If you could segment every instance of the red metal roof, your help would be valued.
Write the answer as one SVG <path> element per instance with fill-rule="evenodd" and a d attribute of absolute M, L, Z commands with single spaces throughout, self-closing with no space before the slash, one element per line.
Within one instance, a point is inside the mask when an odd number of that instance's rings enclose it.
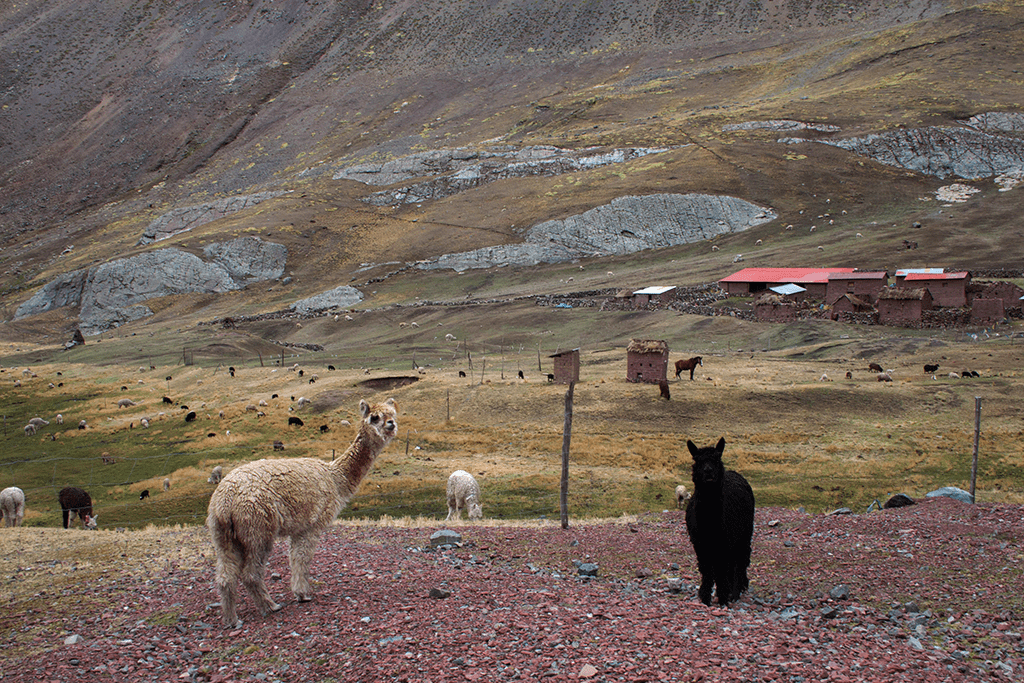
<path fill-rule="evenodd" d="M 752 267 L 743 269 L 720 280 L 720 282 L 747 282 L 770 283 L 827 283 L 830 273 L 852 273 L 855 268 L 770 268 Z"/>
<path fill-rule="evenodd" d="M 850 273 L 843 271 L 832 270 L 830 274 L 831 279 L 856 280 L 888 280 L 888 273 L 885 271 L 871 272 L 856 272 Z"/>
<path fill-rule="evenodd" d="M 907 281 L 949 280 L 954 280 L 965 279 L 970 276 L 968 272 L 946 272 L 944 273 L 909 273 L 903 278 Z"/>

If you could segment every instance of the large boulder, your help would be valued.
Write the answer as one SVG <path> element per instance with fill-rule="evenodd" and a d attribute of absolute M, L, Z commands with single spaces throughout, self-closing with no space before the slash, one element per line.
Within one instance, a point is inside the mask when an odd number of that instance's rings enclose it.
<path fill-rule="evenodd" d="M 974 498 L 970 493 L 957 487 L 950 486 L 946 486 L 930 492 L 925 495 L 929 498 L 940 497 L 946 497 L 966 503 L 975 503 Z"/>

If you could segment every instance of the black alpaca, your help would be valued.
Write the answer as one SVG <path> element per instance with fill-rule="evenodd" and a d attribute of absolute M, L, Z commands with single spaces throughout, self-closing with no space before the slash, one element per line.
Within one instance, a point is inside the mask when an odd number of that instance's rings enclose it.
<path fill-rule="evenodd" d="M 694 461 L 692 472 L 694 491 L 686 511 L 687 530 L 697 558 L 701 579 L 698 595 L 703 604 L 710 605 L 712 600 L 712 589 L 716 590 L 719 603 L 723 606 L 738 599 L 749 586 L 747 571 L 750 561 L 755 503 L 753 492 L 748 482 L 737 472 L 725 469 L 722 459 L 725 441 L 722 437 L 716 446 L 699 448 L 690 440 L 686 443 Z"/>

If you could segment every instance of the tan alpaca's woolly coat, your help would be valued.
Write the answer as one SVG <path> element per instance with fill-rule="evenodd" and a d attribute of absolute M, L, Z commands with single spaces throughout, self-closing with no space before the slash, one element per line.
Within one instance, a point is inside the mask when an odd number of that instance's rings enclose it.
<path fill-rule="evenodd" d="M 281 609 L 267 591 L 264 576 L 275 538 L 288 536 L 290 544 L 291 588 L 297 600 L 303 602 L 313 599 L 309 579 L 309 566 L 321 534 L 334 520 L 370 470 L 377 456 L 397 434 L 396 407 L 393 399 L 372 406 L 361 400 L 360 409 L 363 418 L 356 436 L 349 448 L 339 459 L 329 463 L 313 458 L 300 458 L 254 461 L 238 467 L 225 476 L 214 492 L 209 503 L 207 524 L 217 554 L 216 583 L 221 595 L 222 617 L 229 627 L 237 624 L 238 580 L 243 583 L 263 614 Z"/>

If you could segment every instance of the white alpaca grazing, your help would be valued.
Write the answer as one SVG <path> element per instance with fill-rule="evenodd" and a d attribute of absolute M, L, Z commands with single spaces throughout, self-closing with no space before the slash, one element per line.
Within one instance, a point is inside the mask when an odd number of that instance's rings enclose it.
<path fill-rule="evenodd" d="M 458 470 L 449 475 L 446 490 L 448 513 L 446 520 L 461 519 L 461 512 L 463 508 L 467 509 L 469 520 L 482 519 L 482 505 L 480 501 L 480 488 L 474 477 L 466 471 Z"/>
<path fill-rule="evenodd" d="M 217 557 L 215 582 L 220 593 L 223 622 L 230 627 L 237 626 L 238 581 L 242 582 L 263 615 L 282 608 L 271 597 L 265 582 L 266 565 L 276 537 L 288 537 L 290 547 L 291 589 L 299 603 L 312 600 L 309 566 L 322 533 L 334 520 L 371 469 L 376 458 L 397 433 L 396 403 L 390 399 L 372 406 L 365 401 L 359 402 L 362 420 L 356 437 L 343 455 L 329 463 L 313 458 L 261 460 L 245 464 L 225 476 L 211 497 L 207 522 Z"/>
<path fill-rule="evenodd" d="M 9 487 L 0 491 L 0 510 L 6 527 L 15 527 L 20 525 L 24 517 L 25 503 L 24 491 L 18 487 Z"/>

